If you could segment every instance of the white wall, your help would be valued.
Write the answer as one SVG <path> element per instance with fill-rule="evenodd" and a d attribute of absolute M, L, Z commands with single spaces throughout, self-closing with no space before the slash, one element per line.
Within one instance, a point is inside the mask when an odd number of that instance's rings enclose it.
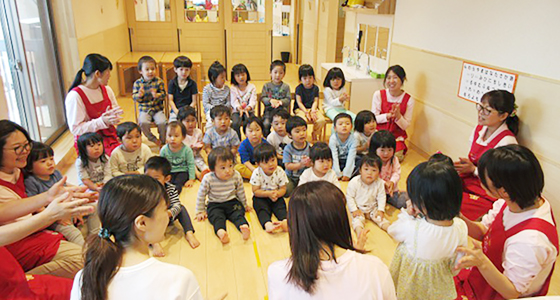
<path fill-rule="evenodd" d="M 398 0 L 396 9 L 393 42 L 477 61 L 527 73 L 560 80 L 560 37 L 558 33 L 560 26 L 560 1 L 556 0 L 529 1 L 523 0 L 484 0 L 450 1 L 428 0 L 421 1 L 409 0 Z"/>
<path fill-rule="evenodd" d="M 560 19 L 557 15 L 560 10 L 560 1 L 541 1 L 537 3 L 517 0 L 471 1 L 447 1 L 427 0 L 423 1 L 399 0 L 396 8 L 392 49 L 390 64 L 401 64 L 406 70 L 408 79 L 404 87 L 416 100 L 413 124 L 409 131 L 410 141 L 414 146 L 427 153 L 443 151 L 455 159 L 460 156 L 465 157 L 470 147 L 468 138 L 477 122 L 477 113 L 473 104 L 457 97 L 462 62 L 467 61 L 511 71 L 519 75 L 515 93 L 521 125 L 518 140 L 536 154 L 545 172 L 546 184 L 544 194 L 551 202 L 558 216 L 560 212 L 560 162 L 560 132 L 557 120 L 560 108 L 560 40 L 556 32 L 560 27 Z"/>

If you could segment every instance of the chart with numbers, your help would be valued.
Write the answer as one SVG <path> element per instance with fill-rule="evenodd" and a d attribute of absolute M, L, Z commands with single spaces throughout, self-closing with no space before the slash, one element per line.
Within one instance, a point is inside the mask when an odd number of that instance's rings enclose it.
<path fill-rule="evenodd" d="M 506 90 L 512 93 L 514 92 L 518 76 L 517 74 L 498 70 L 470 63 L 464 62 L 463 63 L 460 81 L 458 96 L 463 99 L 474 102 L 479 102 L 481 98 L 487 91 L 499 89 Z"/>

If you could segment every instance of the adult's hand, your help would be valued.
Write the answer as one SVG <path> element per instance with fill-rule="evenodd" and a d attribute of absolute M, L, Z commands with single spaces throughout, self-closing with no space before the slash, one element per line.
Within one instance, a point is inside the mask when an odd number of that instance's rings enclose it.
<path fill-rule="evenodd" d="M 476 167 L 469 159 L 465 158 L 459 158 L 459 162 L 454 162 L 454 166 L 458 173 L 461 174 L 473 174 L 476 169 Z"/>
<path fill-rule="evenodd" d="M 94 207 L 92 206 L 84 205 L 90 202 L 89 199 L 83 199 L 73 198 L 72 193 L 70 192 L 66 192 L 53 199 L 53 200 L 46 208 L 42 213 L 46 215 L 52 220 L 70 219 L 76 217 L 78 217 L 90 214 L 94 212 Z"/>

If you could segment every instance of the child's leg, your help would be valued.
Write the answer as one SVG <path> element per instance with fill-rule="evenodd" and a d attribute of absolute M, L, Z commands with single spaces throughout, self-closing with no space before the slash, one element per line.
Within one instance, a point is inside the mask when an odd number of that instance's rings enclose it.
<path fill-rule="evenodd" d="M 287 210 L 286 203 L 283 197 L 277 199 L 277 201 L 273 202 L 272 203 L 272 211 L 278 220 L 279 221 L 285 220 L 287 217 Z"/>
<path fill-rule="evenodd" d="M 387 195 L 387 202 L 393 206 L 398 209 L 405 208 L 406 208 L 406 201 L 409 200 L 408 194 L 405 192 L 394 191 L 393 195 Z"/>
<path fill-rule="evenodd" d="M 242 140 L 241 137 L 241 130 L 240 130 L 242 123 L 242 119 L 239 112 L 235 112 L 232 114 L 231 121 L 231 128 L 235 130 L 238 135 L 239 139 Z"/>
<path fill-rule="evenodd" d="M 201 172 L 209 169 L 204 159 L 201 155 L 199 151 L 194 157 L 196 168 L 201 171 Z"/>
<path fill-rule="evenodd" d="M 196 238 L 194 235 L 195 230 L 192 224 L 192 222 L 187 210 L 186 209 L 183 205 L 181 205 L 181 209 L 179 215 L 178 213 L 177 219 L 183 228 L 184 233 L 186 239 L 192 248 L 197 248 L 200 244 L 200 243 Z"/>
<path fill-rule="evenodd" d="M 321 136 L 323 128 L 325 127 L 326 123 L 326 121 L 322 112 L 318 110 L 317 115 L 317 119 L 313 124 L 313 137 L 317 138 L 317 139 Z"/>
<path fill-rule="evenodd" d="M 290 197 L 292 192 L 298 184 L 299 180 L 299 178 L 297 178 L 297 179 L 290 176 L 288 176 L 289 182 L 287 183 L 287 187 L 285 197 Z"/>
<path fill-rule="evenodd" d="M 57 223 L 54 227 L 54 231 L 58 232 L 64 236 L 68 241 L 78 245 L 83 246 L 85 242 L 84 238 L 80 230 L 73 225 L 62 225 Z"/>
<path fill-rule="evenodd" d="M 144 112 L 140 112 L 139 115 L 138 119 L 139 125 L 143 134 L 145 135 L 148 140 L 155 143 L 157 139 L 153 133 L 151 131 L 151 126 L 153 118 L 152 117 L 149 113 Z"/>
<path fill-rule="evenodd" d="M 377 207 L 373 207 L 375 208 L 369 213 L 369 218 L 373 221 L 381 228 L 386 231 L 390 224 L 390 223 L 387 219 L 379 217 L 376 216 L 376 215 L 378 211 Z"/>
<path fill-rule="evenodd" d="M 365 227 L 365 217 L 363 216 L 352 217 L 352 224 L 353 228 L 356 233 L 357 236 L 361 236 L 360 235 L 362 231 Z"/>
<path fill-rule="evenodd" d="M 240 163 L 238 164 L 236 164 L 234 168 L 239 172 L 243 179 L 250 179 L 252 175 L 252 171 L 245 165 Z"/>
<path fill-rule="evenodd" d="M 272 121 L 272 116 L 273 108 L 271 107 L 266 107 L 264 111 L 263 118 L 263 124 L 264 126 L 263 131 L 263 135 L 265 138 L 269 135 Z"/>
<path fill-rule="evenodd" d="M 298 108 L 295 111 L 295 115 L 300 117 L 306 121 L 307 122 L 309 122 L 309 120 L 308 120 L 306 115 L 304 111 Z"/>
<path fill-rule="evenodd" d="M 266 230 L 267 229 L 265 225 L 268 223 L 271 223 L 272 210 L 273 202 L 268 198 L 264 198 L 253 196 L 253 207 L 257 215 L 262 227 Z"/>
<path fill-rule="evenodd" d="M 154 121 L 158 128 L 159 138 L 162 144 L 165 144 L 166 140 L 166 135 L 167 119 L 165 115 L 164 111 L 160 111 L 154 114 Z"/>
<path fill-rule="evenodd" d="M 344 112 L 350 115 L 352 119 L 352 123 L 354 123 L 356 116 L 357 115 L 349 110 L 344 109 Z"/>
<path fill-rule="evenodd" d="M 175 186 L 179 195 L 180 195 L 184 184 L 189 180 L 189 176 L 188 172 L 174 172 L 176 173 L 171 173 L 171 180 L 170 180 Z"/>
<path fill-rule="evenodd" d="M 245 217 L 245 210 L 242 204 L 237 200 L 231 200 L 226 203 L 225 212 L 228 220 L 235 224 L 235 225 L 242 233 L 244 241 L 250 237 L 249 225 Z"/>
<path fill-rule="evenodd" d="M 216 234 L 220 230 L 226 231 L 226 219 L 227 221 L 226 212 L 227 203 L 219 203 L 209 202 L 207 209 L 208 215 L 208 219 L 213 226 Z"/>
<path fill-rule="evenodd" d="M 334 121 L 334 119 L 338 114 L 342 112 L 340 109 L 336 108 L 330 108 L 325 111 L 325 115 L 330 119 Z"/>

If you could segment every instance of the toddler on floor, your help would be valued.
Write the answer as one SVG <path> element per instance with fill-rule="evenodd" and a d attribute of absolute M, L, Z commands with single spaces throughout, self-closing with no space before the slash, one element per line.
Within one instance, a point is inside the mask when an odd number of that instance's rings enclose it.
<path fill-rule="evenodd" d="M 272 116 L 272 128 L 274 129 L 267 137 L 268 143 L 275 147 L 277 154 L 278 162 L 281 167 L 285 167 L 282 162 L 283 158 L 283 151 L 286 146 L 292 142 L 286 129 L 286 125 L 287 121 L 290 117 L 289 113 L 285 110 L 280 108 L 273 111 Z"/>
<path fill-rule="evenodd" d="M 168 124 L 167 133 L 167 144 L 160 150 L 160 155 L 168 160 L 171 165 L 171 175 L 170 182 L 174 184 L 177 189 L 178 194 L 180 195 L 183 187 L 188 188 L 193 186 L 195 178 L 195 168 L 194 157 L 192 149 L 184 144 L 183 141 L 186 135 L 186 128 L 180 121 L 173 121 Z"/>
<path fill-rule="evenodd" d="M 205 86 L 203 90 L 203 107 L 206 118 L 206 127 L 207 131 L 213 125 L 211 115 L 211 109 L 218 105 L 224 105 L 231 109 L 230 92 L 230 88 L 226 84 L 227 76 L 225 67 L 217 61 L 215 61 L 208 70 L 208 78 L 211 82 Z M 230 117 L 231 119 L 231 112 Z"/>
<path fill-rule="evenodd" d="M 298 185 L 301 185 L 307 182 L 317 181 L 322 180 L 327 181 L 333 184 L 339 188 L 341 188 L 339 181 L 335 172 L 332 168 L 333 164 L 333 160 L 332 151 L 326 143 L 322 142 L 317 142 L 311 147 L 310 152 L 310 158 L 312 163 L 312 167 L 304 170 L 299 179 Z"/>
<path fill-rule="evenodd" d="M 86 186 L 93 191 L 100 191 L 104 184 L 112 178 L 111 169 L 109 162 L 109 159 L 105 153 L 103 141 L 103 137 L 99 134 L 95 132 L 90 132 L 82 135 L 78 138 L 77 143 L 79 157 L 76 161 L 75 165 L 78 172 L 78 176 L 82 184 Z"/>
<path fill-rule="evenodd" d="M 240 140 L 241 140 L 241 128 L 248 118 L 255 116 L 254 111 L 257 104 L 257 94 L 255 85 L 249 82 L 251 80 L 249 72 L 246 66 L 242 64 L 238 64 L 232 67 L 231 78 L 232 87 L 230 88 L 231 104 L 233 112 L 232 117 L 232 127 L 237 133 Z"/>
<path fill-rule="evenodd" d="M 329 140 L 329 146 L 332 152 L 332 155 L 334 159 L 333 164 L 333 169 L 335 172 L 337 177 L 343 181 L 349 181 L 354 170 L 356 157 L 356 142 L 351 132 L 352 130 L 352 121 L 351 116 L 345 113 L 339 113 L 334 119 L 334 125 L 333 127 L 334 131 Z"/>
<path fill-rule="evenodd" d="M 297 116 L 289 118 L 286 124 L 286 128 L 289 135 L 292 140 L 293 141 L 284 148 L 283 157 L 283 162 L 285 166 L 285 170 L 289 180 L 286 195 L 290 195 L 293 190 L 298 184 L 301 175 L 305 169 L 311 166 L 311 161 L 309 157 L 310 145 L 307 141 L 307 124 L 305 120 Z"/>
<path fill-rule="evenodd" d="M 109 160 L 113 177 L 115 177 L 126 174 L 140 174 L 144 173 L 144 164 L 153 154 L 148 146 L 142 143 L 142 139 L 139 126 L 132 122 L 125 122 L 117 125 L 117 135 L 121 145 L 114 150 Z"/>
<path fill-rule="evenodd" d="M 193 106 L 187 106 L 180 109 L 177 117 L 179 122 L 182 122 L 186 129 L 186 134 L 183 143 L 192 149 L 196 168 L 195 173 L 196 177 L 201 181 L 203 176 L 210 172 L 208 167 L 204 159 L 201 154 L 201 152 L 204 146 L 203 137 L 204 136 L 201 130 L 197 126 L 197 112 Z"/>
<path fill-rule="evenodd" d="M 262 132 L 263 124 L 260 118 L 253 116 L 246 121 L 244 125 L 244 133 L 247 138 L 241 143 L 239 148 L 239 152 L 241 163 L 236 165 L 235 168 L 241 175 L 245 179 L 250 179 L 253 173 L 257 166 L 253 153 L 255 148 L 259 145 L 267 142 L 263 137 Z"/>
<path fill-rule="evenodd" d="M 214 125 L 206 131 L 203 140 L 206 153 L 210 153 L 211 149 L 220 146 L 228 148 L 235 156 L 237 153 L 240 142 L 239 138 L 235 131 L 230 127 L 231 123 L 231 109 L 223 105 L 219 105 L 212 108 L 210 115 Z"/>

